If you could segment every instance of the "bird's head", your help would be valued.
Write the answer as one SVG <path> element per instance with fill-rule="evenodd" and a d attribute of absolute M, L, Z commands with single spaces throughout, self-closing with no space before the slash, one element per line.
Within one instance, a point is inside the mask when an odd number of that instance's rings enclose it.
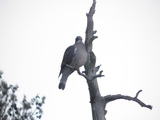
<path fill-rule="evenodd" d="M 77 36 L 75 40 L 75 43 L 80 42 L 82 42 L 82 37 L 81 36 Z"/>

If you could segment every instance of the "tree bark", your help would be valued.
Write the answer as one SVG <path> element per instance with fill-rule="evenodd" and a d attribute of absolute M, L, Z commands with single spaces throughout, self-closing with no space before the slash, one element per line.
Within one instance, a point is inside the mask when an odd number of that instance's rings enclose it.
<path fill-rule="evenodd" d="M 93 16 L 95 12 L 96 2 L 96 0 L 93 0 L 92 6 L 91 7 L 89 11 L 90 12 L 86 14 L 87 16 L 87 25 L 86 32 L 85 43 L 86 49 L 88 53 L 88 58 L 86 64 L 84 65 L 85 69 L 85 71 L 84 73 L 80 73 L 80 71 L 78 71 L 79 75 L 84 76 L 86 80 L 88 85 L 90 97 L 90 101 L 92 110 L 92 114 L 93 120 L 106 120 L 105 118 L 105 114 L 107 113 L 105 109 L 107 103 L 108 103 L 115 100 L 119 99 L 123 99 L 130 100 L 134 101 L 138 103 L 143 107 L 145 107 L 151 109 L 152 109 L 152 107 L 151 105 L 147 105 L 138 99 L 138 94 L 142 91 L 138 91 L 135 97 L 126 96 L 118 94 L 119 95 L 108 95 L 103 97 L 100 93 L 99 88 L 97 81 L 97 78 L 103 76 L 102 73 L 104 71 L 100 71 L 98 75 L 97 73 L 100 67 L 100 66 L 95 67 L 96 61 L 96 57 L 93 51 L 92 50 L 92 46 L 94 39 L 98 38 L 98 36 L 94 36 L 94 34 L 98 31 L 94 30 L 96 31 L 93 30 L 94 26 Z"/>
<path fill-rule="evenodd" d="M 85 41 L 86 49 L 88 53 L 88 59 L 85 65 L 85 71 L 86 75 L 89 79 L 87 81 L 89 89 L 90 97 L 90 101 L 92 110 L 92 114 L 93 120 L 105 120 L 105 102 L 103 98 L 102 98 L 100 93 L 99 88 L 97 81 L 96 72 L 97 72 L 96 69 L 95 65 L 96 61 L 96 57 L 93 52 L 92 49 L 92 44 L 93 40 L 97 38 L 98 37 L 93 35 L 97 32 L 95 31 L 93 31 L 94 25 L 93 18 L 92 18 L 95 11 L 96 1 L 94 0 L 92 5 L 88 14 L 86 14 L 87 16 L 87 21 L 86 36 Z"/>

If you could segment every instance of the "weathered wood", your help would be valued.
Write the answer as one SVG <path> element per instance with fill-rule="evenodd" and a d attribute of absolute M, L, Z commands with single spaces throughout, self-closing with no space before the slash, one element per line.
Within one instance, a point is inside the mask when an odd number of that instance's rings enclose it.
<path fill-rule="evenodd" d="M 87 21 L 86 34 L 85 43 L 86 49 L 88 53 L 88 58 L 86 64 L 84 65 L 85 69 L 85 71 L 86 72 L 82 73 L 78 70 L 79 75 L 83 76 L 86 80 L 88 84 L 89 91 L 90 97 L 90 101 L 92 110 L 92 114 L 93 120 L 106 120 L 105 118 L 105 114 L 107 113 L 105 109 L 107 103 L 108 103 L 115 100 L 119 99 L 123 99 L 130 100 L 134 101 L 138 103 L 143 107 L 148 107 L 146 108 L 152 109 L 152 107 L 151 105 L 147 105 L 145 104 L 137 98 L 139 93 L 142 91 L 138 91 L 135 97 L 134 98 L 129 96 L 120 95 L 109 95 L 102 97 L 100 93 L 99 88 L 97 81 L 97 78 L 103 76 L 102 74 L 103 70 L 102 72 L 101 70 L 99 74 L 96 74 L 98 71 L 100 67 L 101 66 L 95 67 L 96 61 L 96 56 L 92 50 L 92 43 L 94 39 L 98 38 L 98 36 L 94 36 L 94 34 L 98 31 L 94 30 L 94 25 L 93 16 L 95 12 L 96 0 L 93 0 L 92 6 L 91 7 L 89 11 L 90 12 L 86 14 L 87 16 Z"/>
<path fill-rule="evenodd" d="M 142 93 L 142 90 L 139 90 L 136 94 L 136 96 L 134 97 L 123 95 L 119 94 L 115 95 L 110 95 L 104 96 L 105 104 L 106 104 L 115 100 L 122 99 L 136 102 L 142 107 L 145 107 L 149 109 L 152 109 L 152 106 L 150 105 L 146 105 L 145 103 L 138 99 L 138 96 L 141 91 Z"/>
<path fill-rule="evenodd" d="M 92 109 L 92 114 L 93 120 L 105 120 L 105 116 L 104 105 L 105 102 L 100 93 L 99 88 L 97 81 L 97 77 L 101 76 L 102 71 L 99 75 L 96 75 L 96 73 L 98 70 L 97 71 L 95 66 L 96 62 L 96 57 L 93 51 L 92 50 L 92 44 L 93 40 L 97 38 L 98 37 L 93 35 L 97 32 L 93 30 L 94 26 L 93 18 L 92 18 L 95 11 L 96 1 L 93 1 L 93 3 L 90 9 L 89 13 L 85 14 L 87 15 L 87 21 L 86 36 L 85 41 L 86 49 L 88 53 L 88 59 L 85 65 L 85 73 L 88 79 L 87 80 L 88 85 L 89 89 L 90 97 L 90 101 Z"/>

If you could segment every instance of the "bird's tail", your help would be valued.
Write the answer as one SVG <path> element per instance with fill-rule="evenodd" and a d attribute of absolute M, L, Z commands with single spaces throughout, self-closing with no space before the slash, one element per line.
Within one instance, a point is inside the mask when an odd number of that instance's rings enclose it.
<path fill-rule="evenodd" d="M 64 90 L 65 88 L 65 83 L 60 82 L 59 85 L 59 89 L 60 89 Z"/>
<path fill-rule="evenodd" d="M 62 75 L 62 77 L 60 81 L 59 86 L 58 85 L 59 89 L 60 89 L 64 90 L 65 88 L 65 86 L 68 76 L 64 75 Z"/>
<path fill-rule="evenodd" d="M 62 74 L 62 77 L 60 81 L 58 88 L 59 86 L 59 90 L 60 89 L 64 90 L 65 88 L 66 82 L 68 78 L 68 76 L 75 70 L 71 69 L 67 69 L 69 70 L 65 70 Z"/>

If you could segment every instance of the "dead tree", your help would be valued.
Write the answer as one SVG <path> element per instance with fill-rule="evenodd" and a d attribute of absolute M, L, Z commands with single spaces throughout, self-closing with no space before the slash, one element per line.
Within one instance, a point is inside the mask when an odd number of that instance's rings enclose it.
<path fill-rule="evenodd" d="M 78 71 L 79 75 L 83 76 L 86 80 L 88 84 L 89 91 L 90 97 L 90 101 L 92 110 L 92 114 L 93 120 L 105 120 L 105 116 L 107 112 L 106 112 L 105 108 L 108 103 L 118 99 L 122 99 L 129 100 L 136 102 L 141 106 L 144 107 L 151 109 L 152 109 L 152 106 L 150 105 L 146 105 L 145 103 L 138 99 L 138 97 L 139 93 L 143 90 L 139 90 L 134 97 L 119 94 L 115 95 L 111 95 L 101 96 L 101 94 L 99 90 L 99 87 L 97 83 L 97 78 L 105 75 L 102 75 L 103 70 L 98 73 L 97 74 L 98 70 L 99 72 L 100 66 L 95 67 L 96 61 L 96 56 L 92 50 L 92 46 L 93 42 L 99 36 L 95 36 L 96 30 L 94 30 L 94 25 L 93 16 L 95 12 L 96 0 L 93 0 L 92 6 L 91 7 L 89 11 L 90 12 L 86 14 L 87 18 L 87 26 L 86 30 L 85 43 L 86 49 L 88 53 L 88 59 L 85 65 L 84 64 L 85 70 L 85 71 L 81 73 L 82 72 Z"/>

